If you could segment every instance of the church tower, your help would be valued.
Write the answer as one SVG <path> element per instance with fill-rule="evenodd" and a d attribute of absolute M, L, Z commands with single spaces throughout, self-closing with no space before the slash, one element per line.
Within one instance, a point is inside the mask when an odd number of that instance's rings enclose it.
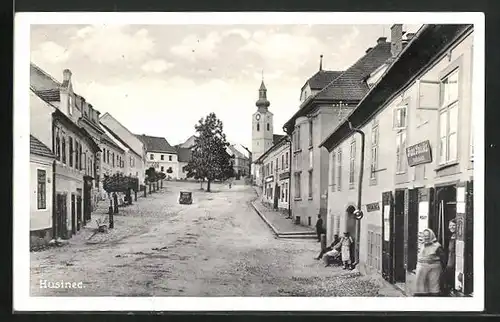
<path fill-rule="evenodd" d="M 259 91 L 259 97 L 256 102 L 257 110 L 252 116 L 252 160 L 256 160 L 273 145 L 273 114 L 268 109 L 270 103 L 267 98 L 267 90 L 263 79 Z"/>

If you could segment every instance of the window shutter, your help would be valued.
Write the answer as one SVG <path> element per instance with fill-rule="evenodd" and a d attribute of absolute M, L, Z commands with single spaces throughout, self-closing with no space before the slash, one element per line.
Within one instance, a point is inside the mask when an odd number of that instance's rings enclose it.
<path fill-rule="evenodd" d="M 473 291 L 473 217 L 474 213 L 473 206 L 473 181 L 471 181 L 466 183 L 466 203 L 465 226 L 465 261 L 464 266 L 465 270 L 464 287 L 464 294 L 471 294 Z"/>
<path fill-rule="evenodd" d="M 418 82 L 418 92 L 419 92 L 417 109 L 428 110 L 435 110 L 439 109 L 440 101 L 440 83 L 438 82 L 426 81 L 422 80 Z"/>
<path fill-rule="evenodd" d="M 416 268 L 417 259 L 418 239 L 418 189 L 411 189 L 409 192 L 409 205 L 408 216 L 408 247 L 407 270 L 411 272 L 415 270 Z"/>

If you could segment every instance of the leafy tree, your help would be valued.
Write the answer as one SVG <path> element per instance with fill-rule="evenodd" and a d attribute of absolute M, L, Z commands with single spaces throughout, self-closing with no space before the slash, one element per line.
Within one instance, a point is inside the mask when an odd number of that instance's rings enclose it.
<path fill-rule="evenodd" d="M 234 175 L 231 161 L 231 157 L 226 150 L 229 144 L 223 131 L 223 123 L 216 117 L 215 113 L 211 113 L 204 118 L 200 119 L 195 128 L 197 135 L 195 139 L 195 145 L 192 151 L 192 157 L 185 168 L 187 172 L 187 177 L 196 179 L 207 180 L 207 187 L 206 191 L 210 193 L 210 185 L 213 180 L 225 180 Z"/>

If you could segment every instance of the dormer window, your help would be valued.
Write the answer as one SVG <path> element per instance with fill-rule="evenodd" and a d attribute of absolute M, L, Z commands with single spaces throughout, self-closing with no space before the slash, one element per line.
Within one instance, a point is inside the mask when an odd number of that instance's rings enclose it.
<path fill-rule="evenodd" d="M 71 94 L 69 95 L 68 106 L 68 114 L 71 115 L 73 114 L 73 98 Z"/>

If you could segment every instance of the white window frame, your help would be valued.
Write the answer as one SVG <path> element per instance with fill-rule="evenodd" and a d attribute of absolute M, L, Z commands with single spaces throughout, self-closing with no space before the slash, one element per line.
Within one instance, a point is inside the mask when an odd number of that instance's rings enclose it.
<path fill-rule="evenodd" d="M 395 107 L 394 106 L 393 115 L 393 130 L 403 130 L 407 128 L 407 124 L 408 116 L 407 112 L 408 112 L 407 104 L 402 104 Z M 398 121 L 398 115 L 400 116 L 399 119 L 399 124 Z M 403 113 L 404 111 L 404 116 L 402 115 Z"/>
<path fill-rule="evenodd" d="M 402 174 L 406 173 L 407 169 L 407 163 L 405 158 L 406 156 L 406 144 L 407 140 L 406 135 L 406 131 L 402 130 L 396 134 L 396 174 Z"/>
<path fill-rule="evenodd" d="M 352 185 L 355 183 L 355 173 L 356 153 L 356 141 L 354 138 L 350 143 L 350 157 L 349 176 L 349 184 Z"/>
<path fill-rule="evenodd" d="M 371 140 L 371 152 L 370 173 L 370 180 L 375 181 L 376 181 L 377 177 L 378 162 L 379 140 L 379 133 L 380 135 L 378 122 L 374 122 L 373 127 L 372 125 Z"/>
<path fill-rule="evenodd" d="M 36 169 L 37 177 L 37 210 L 47 210 L 47 181 L 47 172 L 49 172 L 45 169 L 38 168 Z M 44 186 L 43 196 L 43 205 L 41 205 L 41 201 L 40 197 L 42 194 L 42 192 L 40 192 L 40 178 L 39 178 L 41 173 L 43 173 L 44 177 L 43 188 Z"/>
<path fill-rule="evenodd" d="M 336 161 L 337 167 L 337 182 L 336 187 L 337 185 L 337 191 L 341 191 L 342 183 L 342 148 L 339 148 L 338 152 L 337 150 L 337 163 Z"/>
<path fill-rule="evenodd" d="M 301 197 L 301 172 L 297 172 L 294 174 L 295 178 L 295 191 L 294 195 L 295 199 L 300 199 Z"/>
<path fill-rule="evenodd" d="M 441 93 L 441 106 L 439 112 L 439 135 L 438 158 L 438 165 L 445 165 L 458 162 L 459 147 L 458 132 L 460 116 L 459 118 L 460 108 L 459 94 L 460 88 L 460 73 L 459 66 L 448 73 L 440 79 Z M 457 80 L 457 85 L 456 97 L 449 99 L 444 97 L 444 84 L 449 78 L 456 74 Z M 456 108 L 456 120 L 455 118 L 456 126 L 455 131 L 450 130 L 450 119 L 451 115 L 450 111 Z M 450 152 L 450 148 L 452 136 L 456 136 L 453 140 L 455 141 L 455 154 L 452 156 Z M 443 126 L 442 118 L 443 114 L 447 123 Z M 440 132 L 445 125 L 444 135 Z M 444 159 L 442 156 L 442 151 L 444 154 Z"/>

